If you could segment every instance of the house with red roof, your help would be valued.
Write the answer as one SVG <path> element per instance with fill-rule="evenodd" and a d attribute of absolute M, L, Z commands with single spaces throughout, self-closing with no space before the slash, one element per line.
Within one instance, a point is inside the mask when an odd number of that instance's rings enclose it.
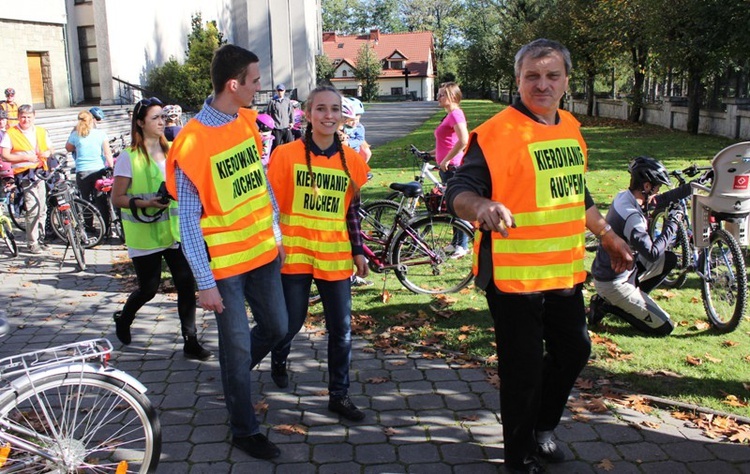
<path fill-rule="evenodd" d="M 371 47 L 381 62 L 383 67 L 378 83 L 379 87 L 379 96 L 384 99 L 409 100 L 434 100 L 436 90 L 435 53 L 432 32 L 419 32 L 384 34 L 377 29 L 373 29 L 367 34 L 342 36 L 332 32 L 324 32 L 322 36 L 323 51 L 332 61 L 335 67 L 334 76 L 330 82 L 345 95 L 361 96 L 361 86 L 354 76 L 357 55 L 363 43 Z"/>

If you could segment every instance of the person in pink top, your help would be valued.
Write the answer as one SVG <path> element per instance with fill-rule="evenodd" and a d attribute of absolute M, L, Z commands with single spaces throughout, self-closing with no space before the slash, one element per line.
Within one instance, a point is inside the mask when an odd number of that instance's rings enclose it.
<path fill-rule="evenodd" d="M 435 158 L 439 166 L 441 179 L 444 185 L 454 174 L 456 169 L 463 162 L 464 150 L 468 143 L 469 134 L 464 113 L 460 107 L 462 96 L 459 86 L 454 82 L 447 82 L 440 85 L 437 96 L 438 102 L 445 110 L 447 115 L 443 119 L 434 132 L 436 143 L 435 149 L 430 152 Z M 460 232 L 454 236 L 454 240 L 445 250 L 452 253 L 452 258 L 461 258 L 468 253 L 466 234 Z"/>

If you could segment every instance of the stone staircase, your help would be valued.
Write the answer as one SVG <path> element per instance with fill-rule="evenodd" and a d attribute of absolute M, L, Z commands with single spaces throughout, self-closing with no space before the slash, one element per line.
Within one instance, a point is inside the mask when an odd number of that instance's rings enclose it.
<path fill-rule="evenodd" d="M 60 152 L 65 150 L 65 145 L 70 134 L 77 122 L 78 113 L 82 110 L 87 110 L 93 106 L 82 106 L 73 108 L 55 109 L 41 109 L 36 111 L 35 124 L 48 130 L 54 150 Z M 114 105 L 112 106 L 101 106 L 105 116 L 103 121 L 98 123 L 97 127 L 106 131 L 110 139 L 130 134 L 131 123 L 128 112 L 132 110 L 133 105 Z M 125 144 L 130 142 L 128 137 Z"/>

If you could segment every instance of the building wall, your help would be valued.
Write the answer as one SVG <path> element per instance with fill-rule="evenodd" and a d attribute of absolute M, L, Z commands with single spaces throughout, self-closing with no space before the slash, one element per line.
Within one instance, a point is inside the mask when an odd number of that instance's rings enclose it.
<path fill-rule="evenodd" d="M 12 86 L 16 91 L 16 101 L 20 104 L 31 103 L 30 80 L 26 52 L 45 53 L 47 57 L 44 62 L 49 64 L 44 73 L 49 75 L 48 83 L 51 90 L 45 90 L 49 107 L 67 107 L 70 103 L 68 80 L 64 25 L 67 21 L 64 0 L 26 0 L 22 2 L 4 2 L 0 14 L 0 78 L 0 91 Z"/>

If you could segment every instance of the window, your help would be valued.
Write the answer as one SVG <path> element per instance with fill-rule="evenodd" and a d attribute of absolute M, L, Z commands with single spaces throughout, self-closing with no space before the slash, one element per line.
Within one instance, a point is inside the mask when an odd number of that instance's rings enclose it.
<path fill-rule="evenodd" d="M 391 90 L 391 95 L 403 95 L 403 88 L 401 87 L 392 87 Z"/>
<path fill-rule="evenodd" d="M 403 60 L 391 60 L 389 69 L 403 69 L 404 65 L 404 64 Z"/>
<path fill-rule="evenodd" d="M 346 77 L 348 76 L 348 72 L 347 70 L 343 70 L 342 73 L 342 77 Z"/>

